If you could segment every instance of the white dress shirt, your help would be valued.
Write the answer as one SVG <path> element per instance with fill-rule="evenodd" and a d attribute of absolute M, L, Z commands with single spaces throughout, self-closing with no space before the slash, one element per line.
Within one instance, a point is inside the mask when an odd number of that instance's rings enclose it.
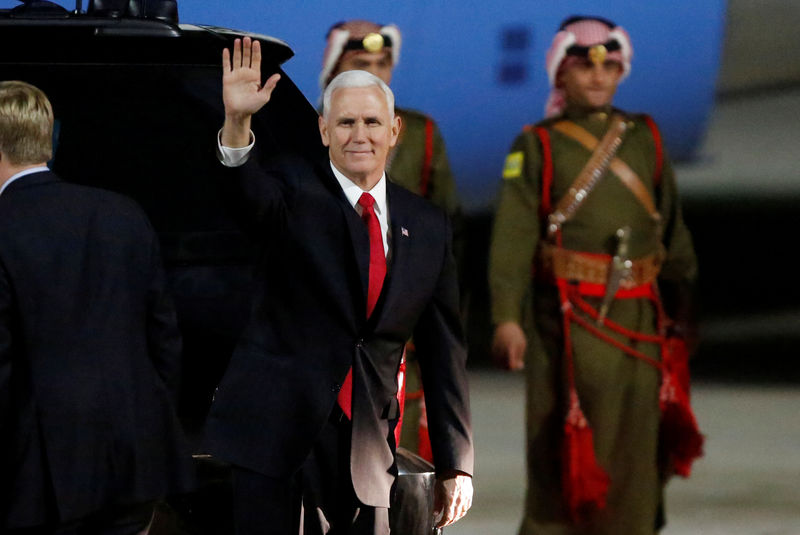
<path fill-rule="evenodd" d="M 388 257 L 389 244 L 388 208 L 386 198 L 386 176 L 384 172 L 379 181 L 368 193 L 374 198 L 375 202 L 373 208 L 379 221 L 383 240 L 384 252 Z M 357 203 L 364 191 L 336 168 L 331 161 L 330 165 L 332 170 L 349 202 L 360 215 L 362 215 L 363 208 Z"/>

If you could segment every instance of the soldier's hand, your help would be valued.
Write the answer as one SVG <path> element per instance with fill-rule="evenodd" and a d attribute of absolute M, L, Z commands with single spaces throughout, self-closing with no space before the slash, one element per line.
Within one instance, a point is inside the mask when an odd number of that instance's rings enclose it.
<path fill-rule="evenodd" d="M 505 322 L 498 324 L 495 330 L 491 351 L 493 360 L 498 367 L 514 371 L 523 369 L 525 353 L 527 345 L 527 340 L 523 330 L 519 324 L 515 322 Z"/>
<path fill-rule="evenodd" d="M 223 100 L 225 108 L 225 124 L 223 128 L 223 146 L 237 147 L 249 144 L 250 117 L 267 104 L 277 83 L 281 74 L 273 74 L 262 86 L 261 81 L 261 57 L 260 42 L 249 37 L 234 40 L 232 59 L 228 48 L 224 49 L 222 56 L 223 78 Z"/>
<path fill-rule="evenodd" d="M 473 489 L 471 476 L 458 473 L 448 477 L 437 476 L 434 492 L 434 518 L 438 529 L 454 523 L 464 516 L 472 505 Z"/>

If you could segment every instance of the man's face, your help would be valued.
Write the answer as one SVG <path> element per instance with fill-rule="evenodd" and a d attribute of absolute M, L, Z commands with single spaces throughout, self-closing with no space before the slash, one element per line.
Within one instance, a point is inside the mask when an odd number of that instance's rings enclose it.
<path fill-rule="evenodd" d="M 384 92 L 377 86 L 356 88 L 343 88 L 335 90 L 331 97 L 331 103 L 327 118 L 319 117 L 319 127 L 323 144 L 329 148 L 329 155 L 334 166 L 346 176 L 367 191 L 373 187 L 383 174 L 389 150 L 396 144 L 400 127 L 399 117 L 390 115 Z"/>
<path fill-rule="evenodd" d="M 342 72 L 353 70 L 364 70 L 376 76 L 389 86 L 392 78 L 393 63 L 390 49 L 379 52 L 350 51 L 343 55 L 340 61 L 337 69 L 333 76 Z"/>
<path fill-rule="evenodd" d="M 623 71 L 620 62 L 607 60 L 597 65 L 589 60 L 585 59 L 569 67 L 559 74 L 557 81 L 557 86 L 564 90 L 566 94 L 567 101 L 580 106 L 596 108 L 611 104 Z"/>

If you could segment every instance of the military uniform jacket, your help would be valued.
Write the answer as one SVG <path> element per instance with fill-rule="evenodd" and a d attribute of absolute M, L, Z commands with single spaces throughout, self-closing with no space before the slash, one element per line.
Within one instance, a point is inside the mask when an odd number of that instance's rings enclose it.
<path fill-rule="evenodd" d="M 654 182 L 656 171 L 655 142 L 643 116 L 629 115 L 630 127 L 617 154 L 640 177 L 655 200 L 663 221 L 663 231 L 659 232 L 654 221 L 633 194 L 609 171 L 570 221 L 563 225 L 563 248 L 590 253 L 614 254 L 613 236 L 616 230 L 626 225 L 631 226 L 630 258 L 639 258 L 657 252 L 661 240 L 666 249 L 667 255 L 659 277 L 660 281 L 680 283 L 693 281 L 696 276 L 696 261 L 690 235 L 682 219 L 674 173 L 669 159 L 665 157 L 658 187 Z M 492 317 L 495 324 L 505 321 L 520 321 L 525 298 L 531 288 L 533 260 L 544 231 L 540 203 L 542 191 L 542 158 L 540 141 L 532 129 L 526 129 L 513 143 L 509 155 L 520 155 L 506 167 L 494 224 L 490 263 L 490 284 L 492 295 Z M 575 141 L 559 132 L 549 129 L 554 166 L 551 196 L 553 205 L 564 196 L 591 154 Z M 538 125 L 547 127 L 564 118 L 572 120 L 600 139 L 607 129 L 611 110 L 595 113 L 569 108 L 564 116 L 547 120 Z"/>
<path fill-rule="evenodd" d="M 429 117 L 419 112 L 408 109 L 396 108 L 396 113 L 401 119 L 401 132 L 397 145 L 390 155 L 387 170 L 392 181 L 415 193 L 421 195 L 443 209 L 453 219 L 460 209 L 455 183 L 450 167 L 443 138 L 436 123 Z"/>
<path fill-rule="evenodd" d="M 448 220 L 442 210 L 391 182 L 386 186 L 391 238 L 387 277 L 379 301 L 369 320 L 365 319 L 368 281 L 369 242 L 366 226 L 345 197 L 330 168 L 330 162 L 326 159 L 281 161 L 265 170 L 252 159 L 244 166 L 231 170 L 231 178 L 241 185 L 256 227 L 265 243 L 265 261 L 260 271 L 252 318 L 237 347 L 214 400 L 208 421 L 207 442 L 212 453 L 222 459 L 272 477 L 288 477 L 300 467 L 333 407 L 348 369 L 353 366 L 353 444 L 351 473 L 358 498 L 367 505 L 388 507 L 392 481 L 393 449 L 389 420 L 396 417 L 397 372 L 405 342 L 414 334 L 427 396 L 429 421 L 437 470 L 455 469 L 471 474 L 473 459 L 465 365 L 466 352 L 458 312 L 458 296 Z"/>

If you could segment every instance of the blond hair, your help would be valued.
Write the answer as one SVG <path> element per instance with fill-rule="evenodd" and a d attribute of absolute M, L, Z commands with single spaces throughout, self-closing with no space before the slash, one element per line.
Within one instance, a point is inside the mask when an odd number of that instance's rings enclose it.
<path fill-rule="evenodd" d="M 52 139 L 54 118 L 51 104 L 44 92 L 30 84 L 20 81 L 2 81 L 0 85 L 0 152 L 14 165 L 27 165 L 45 162 L 52 158 Z"/>

